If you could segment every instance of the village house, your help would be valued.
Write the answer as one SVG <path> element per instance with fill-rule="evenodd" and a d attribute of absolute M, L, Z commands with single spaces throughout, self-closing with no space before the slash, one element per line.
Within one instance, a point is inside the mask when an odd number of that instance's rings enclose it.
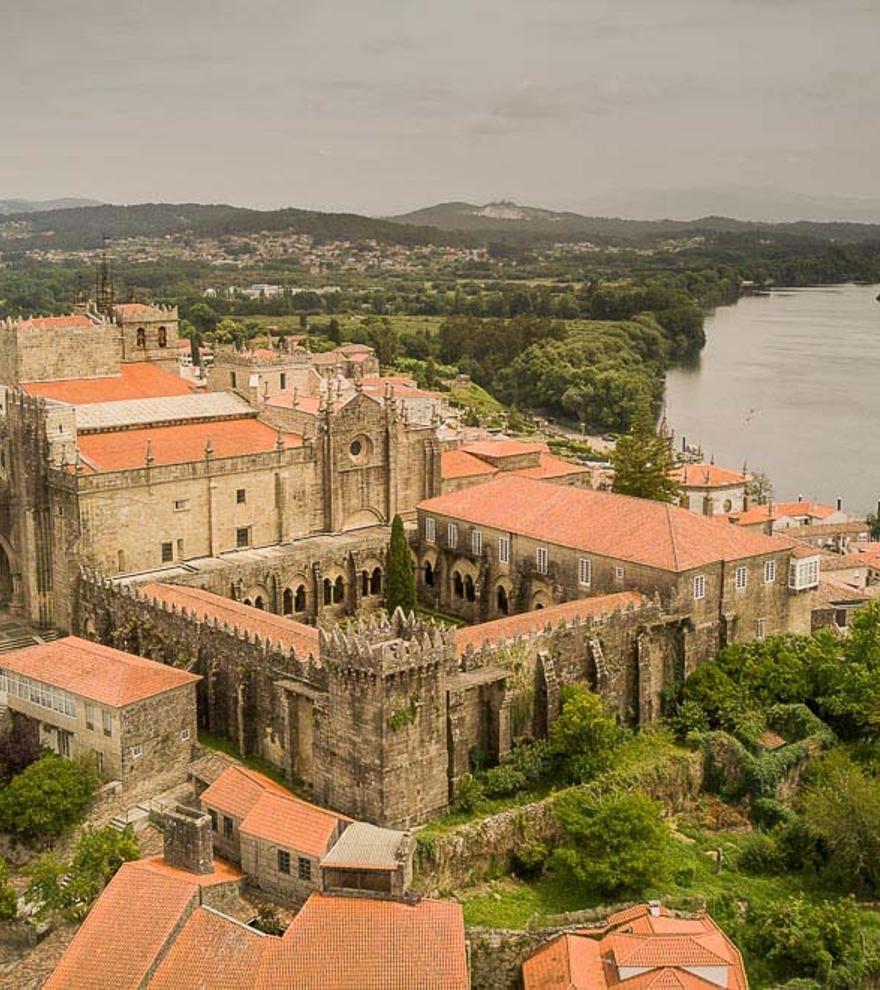
<path fill-rule="evenodd" d="M 751 477 L 744 468 L 741 472 L 719 467 L 712 463 L 685 463 L 677 470 L 676 476 L 682 492 L 681 505 L 693 512 L 708 516 L 720 516 L 743 512 L 748 508 L 749 500 L 748 494 Z"/>
<path fill-rule="evenodd" d="M 769 502 L 764 505 L 757 505 L 740 512 L 729 513 L 730 521 L 740 527 L 771 535 L 789 530 L 812 525 L 831 526 L 851 522 L 851 516 L 843 511 L 839 500 L 836 508 L 818 503 L 809 502 L 799 499 L 795 502 Z"/>
<path fill-rule="evenodd" d="M 532 953 L 523 965 L 523 990 L 595 990 L 658 987 L 692 990 L 714 987 L 724 990 L 747 990 L 748 984 L 744 964 L 738 949 L 707 913 L 694 916 L 675 915 L 654 901 L 615 913 L 601 926 L 563 934 Z"/>
<path fill-rule="evenodd" d="M 0 707 L 38 723 L 40 743 L 65 757 L 89 756 L 103 777 L 122 781 L 125 786 L 182 774 L 191 757 L 196 735 L 196 691 L 197 675 L 76 637 L 66 637 L 56 641 L 6 653 L 0 659 Z"/>
<path fill-rule="evenodd" d="M 551 454 L 547 444 L 537 441 L 524 441 L 504 438 L 467 442 L 443 451 L 441 457 L 442 495 L 483 483 L 505 472 L 520 476 L 587 488 L 591 487 L 592 473 L 590 468 Z"/>

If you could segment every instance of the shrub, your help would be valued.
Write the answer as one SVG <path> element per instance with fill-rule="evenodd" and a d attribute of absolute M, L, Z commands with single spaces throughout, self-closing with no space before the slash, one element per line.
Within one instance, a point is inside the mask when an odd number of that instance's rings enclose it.
<path fill-rule="evenodd" d="M 66 830 L 80 819 L 98 783 L 94 769 L 84 762 L 74 761 L 50 753 L 43 756 L 15 777 L 0 793 L 0 829 L 26 841 L 51 838 Z"/>
<path fill-rule="evenodd" d="M 275 907 L 270 904 L 264 903 L 259 906 L 258 911 L 257 918 L 251 923 L 252 927 L 268 935 L 280 936 L 284 934 L 286 927 L 282 921 Z"/>
<path fill-rule="evenodd" d="M 0 781 L 6 782 L 23 771 L 40 757 L 42 751 L 39 739 L 39 731 L 36 722 L 17 713 L 13 713 L 12 718 L 6 729 L 0 735 Z"/>
<path fill-rule="evenodd" d="M 580 685 L 572 685 L 564 688 L 561 693 L 562 703 L 561 711 L 551 726 L 549 736 L 550 749 L 560 765 L 565 776 L 572 782 L 583 782 L 591 779 L 611 766 L 614 754 L 625 735 L 613 717 L 607 714 L 603 701 L 599 696 Z"/>
<path fill-rule="evenodd" d="M 15 890 L 9 882 L 9 871 L 5 860 L 0 859 L 0 921 L 10 921 L 14 919 L 17 913 L 17 894 Z"/>
<path fill-rule="evenodd" d="M 554 807 L 557 818 L 565 833 L 567 844 L 553 855 L 553 864 L 604 895 L 639 894 L 648 887 L 663 881 L 668 873 L 667 860 L 669 833 L 661 818 L 660 806 L 641 791 L 623 794 L 607 794 L 597 797 L 573 791 L 560 796 Z"/>
<path fill-rule="evenodd" d="M 532 879 L 540 875 L 544 870 L 549 854 L 548 847 L 543 843 L 536 840 L 532 840 L 519 844 L 512 854 L 511 863 L 513 872 L 522 879 Z"/>
<path fill-rule="evenodd" d="M 482 786 L 478 780 L 471 774 L 464 774 L 460 779 L 457 785 L 453 804 L 455 810 L 466 813 L 471 813 L 477 810 L 483 802 L 484 794 Z"/>
<path fill-rule="evenodd" d="M 482 786 L 483 791 L 487 797 L 501 797 L 511 795 L 526 788 L 527 780 L 524 774 L 513 766 L 503 764 L 483 773 L 480 777 L 479 782 Z"/>
<path fill-rule="evenodd" d="M 758 831 L 747 836 L 740 848 L 737 864 L 740 869 L 747 873 L 754 874 L 774 874 L 784 871 L 784 861 L 774 837 L 764 832 Z"/>
<path fill-rule="evenodd" d="M 753 822 L 762 828 L 770 829 L 793 818 L 793 813 L 775 798 L 758 798 L 751 803 L 751 817 Z"/>

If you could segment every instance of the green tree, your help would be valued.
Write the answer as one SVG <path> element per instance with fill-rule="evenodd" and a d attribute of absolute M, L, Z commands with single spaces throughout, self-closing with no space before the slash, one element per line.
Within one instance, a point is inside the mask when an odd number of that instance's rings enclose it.
<path fill-rule="evenodd" d="M 26 841 L 48 840 L 66 830 L 80 819 L 98 783 L 94 769 L 84 762 L 65 759 L 53 753 L 47 753 L 12 779 L 0 793 L 0 829 Z"/>
<path fill-rule="evenodd" d="M 17 913 L 17 904 L 18 896 L 14 888 L 9 881 L 9 869 L 4 859 L 0 858 L 0 921 L 10 921 L 14 919 Z"/>
<path fill-rule="evenodd" d="M 329 321 L 325 333 L 329 340 L 338 345 L 342 343 L 340 322 L 336 317 L 332 317 Z"/>
<path fill-rule="evenodd" d="M 566 837 L 566 844 L 554 853 L 553 862 L 555 866 L 604 896 L 641 895 L 648 887 L 663 882 L 668 872 L 667 860 L 669 833 L 661 818 L 661 807 L 641 791 L 623 794 L 607 793 L 598 797 L 573 790 L 566 793 L 557 800 L 554 811 Z"/>
<path fill-rule="evenodd" d="M 607 713 L 601 697 L 580 684 L 563 687 L 561 698 L 562 702 L 561 710 L 551 727 L 549 735 L 550 746 L 556 760 L 561 764 L 566 777 L 573 782 L 587 781 L 611 766 L 615 752 L 623 737 L 623 732 L 613 717 Z"/>
<path fill-rule="evenodd" d="M 751 473 L 751 479 L 748 485 L 747 490 L 748 496 L 751 503 L 757 505 L 764 505 L 772 501 L 774 494 L 774 489 L 769 477 L 766 473 L 759 471 Z"/>
<path fill-rule="evenodd" d="M 648 403 L 643 401 L 636 413 L 630 431 L 619 439 L 610 457 L 614 470 L 613 492 L 665 502 L 677 502 L 681 494 L 676 474 L 676 464 L 670 439 L 658 435 Z"/>
<path fill-rule="evenodd" d="M 217 314 L 210 306 L 203 302 L 197 302 L 189 309 L 188 318 L 189 323 L 201 334 L 212 334 L 217 326 L 218 319 Z"/>
<path fill-rule="evenodd" d="M 388 612 L 393 613 L 398 606 L 407 614 L 416 608 L 416 588 L 411 555 L 402 520 L 398 514 L 394 516 L 388 553 L 386 602 Z"/>
<path fill-rule="evenodd" d="M 369 342 L 375 349 L 380 365 L 387 367 L 392 366 L 397 356 L 399 345 L 399 333 L 388 318 L 385 317 L 381 319 L 369 318 L 367 323 Z"/>
<path fill-rule="evenodd" d="M 872 541 L 876 541 L 880 540 L 880 514 L 874 513 L 869 513 L 866 517 L 866 522 L 869 528 L 870 536 Z"/>

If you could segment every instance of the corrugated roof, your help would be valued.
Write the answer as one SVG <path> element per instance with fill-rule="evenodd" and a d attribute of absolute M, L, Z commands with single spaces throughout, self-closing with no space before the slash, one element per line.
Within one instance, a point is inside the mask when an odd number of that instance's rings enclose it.
<path fill-rule="evenodd" d="M 321 866 L 393 870 L 400 865 L 398 857 L 402 844 L 406 838 L 406 833 L 396 830 L 380 827 L 364 822 L 354 822 L 348 826 L 321 861 Z"/>
<path fill-rule="evenodd" d="M 7 653 L 0 657 L 0 666 L 105 705 L 120 707 L 199 681 L 200 676 L 86 640 L 71 636 L 47 643 Z"/>
<path fill-rule="evenodd" d="M 76 425 L 79 430 L 98 430 L 148 423 L 152 424 L 175 420 L 249 415 L 253 412 L 247 402 L 231 392 L 209 392 L 184 395 L 133 399 L 88 404 L 79 406 L 76 412 Z"/>

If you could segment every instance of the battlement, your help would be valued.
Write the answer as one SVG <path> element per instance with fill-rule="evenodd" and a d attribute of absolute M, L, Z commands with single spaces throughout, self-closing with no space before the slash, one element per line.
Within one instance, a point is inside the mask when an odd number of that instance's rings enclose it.
<path fill-rule="evenodd" d="M 249 369 L 264 367 L 277 367 L 306 366 L 311 363 L 311 352 L 301 347 L 293 347 L 286 351 L 263 348 L 255 350 L 240 351 L 227 347 L 221 347 L 214 350 L 214 365 L 219 364 Z"/>
<path fill-rule="evenodd" d="M 163 321 L 172 322 L 178 320 L 178 307 L 170 305 L 134 303 L 124 303 L 115 305 L 113 310 L 114 320 L 117 324 L 129 323 Z"/>

